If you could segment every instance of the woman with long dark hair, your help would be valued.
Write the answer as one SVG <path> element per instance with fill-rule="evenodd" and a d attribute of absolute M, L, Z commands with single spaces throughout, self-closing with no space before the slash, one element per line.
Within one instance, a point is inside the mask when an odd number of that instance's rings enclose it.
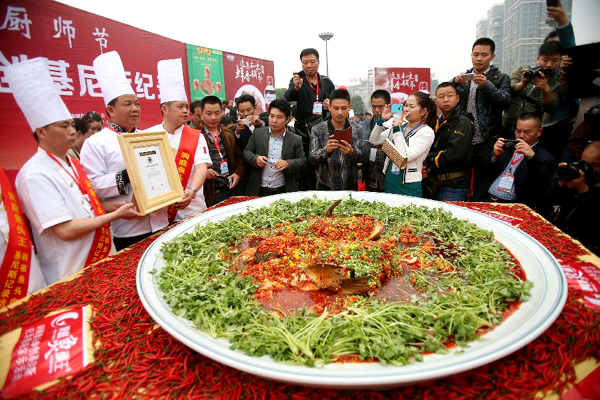
<path fill-rule="evenodd" d="M 381 118 L 392 121 L 393 126 L 387 127 L 378 123 L 374 128 L 370 136 L 370 143 L 375 146 L 380 146 L 389 138 L 399 150 L 400 154 L 408 161 L 404 167 L 396 165 L 388 156 L 385 162 L 383 171 L 386 175 L 385 182 L 385 192 L 417 197 L 422 197 L 422 189 L 421 184 L 423 163 L 435 138 L 434 130 L 437 118 L 437 108 L 435 103 L 426 93 L 418 91 L 411 94 L 407 99 L 403 107 L 402 118 L 392 116 L 390 105 L 386 106 Z"/>

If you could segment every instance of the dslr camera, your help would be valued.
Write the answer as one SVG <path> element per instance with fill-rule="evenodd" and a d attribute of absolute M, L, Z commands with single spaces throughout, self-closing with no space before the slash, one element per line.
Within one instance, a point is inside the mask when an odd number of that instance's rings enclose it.
<path fill-rule="evenodd" d="M 552 75 L 553 71 L 550 67 L 546 67 L 536 66 L 525 70 L 524 74 L 524 78 L 530 80 L 537 77 L 541 77 L 541 73 L 543 73 L 544 77 L 548 77 Z"/>
<path fill-rule="evenodd" d="M 565 182 L 571 181 L 580 177 L 579 171 L 583 171 L 584 173 L 586 183 L 589 185 L 593 184 L 594 174 L 593 168 L 584 160 L 579 160 L 581 161 L 576 161 L 563 166 L 558 167 L 557 172 L 557 176 L 560 181 Z"/>
<path fill-rule="evenodd" d="M 507 151 L 514 150 L 516 146 L 516 145 L 518 142 L 518 140 L 514 139 L 506 139 L 502 147 L 503 150 L 509 150 Z"/>

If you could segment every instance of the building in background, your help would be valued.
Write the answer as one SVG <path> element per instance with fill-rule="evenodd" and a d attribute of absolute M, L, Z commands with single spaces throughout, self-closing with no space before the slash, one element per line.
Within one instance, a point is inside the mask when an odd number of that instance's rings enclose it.
<path fill-rule="evenodd" d="M 372 85 L 368 78 L 361 77 L 359 78 L 351 78 L 350 83 L 347 87 L 351 97 L 358 96 L 362 98 L 366 107 L 370 104 L 370 96 L 372 92 Z"/>
<path fill-rule="evenodd" d="M 497 66 L 504 72 L 509 74 L 522 65 L 534 65 L 540 47 L 548 33 L 555 29 L 556 23 L 548 18 L 546 14 L 546 0 L 507 0 L 503 3 L 494 4 L 488 11 L 488 17 L 477 22 L 476 29 L 476 38 L 489 37 L 496 43 L 496 57 L 492 64 Z M 570 20 L 571 18 L 572 0 L 562 0 L 561 2 Z"/>
<path fill-rule="evenodd" d="M 476 39 L 482 38 L 484 37 L 488 37 L 488 19 L 484 18 L 478 21 L 476 27 Z"/>
<path fill-rule="evenodd" d="M 478 21 L 477 22 L 477 26 L 475 29 L 475 33 L 476 39 L 480 39 L 483 37 L 487 37 L 487 32 L 488 22 L 487 18 L 483 18 Z"/>
<path fill-rule="evenodd" d="M 504 49 L 504 29 L 505 7 L 505 3 L 496 3 L 488 11 L 488 33 L 487 37 L 491 38 L 496 44 L 496 51 L 495 49 L 496 57 L 492 63 L 500 68 L 502 68 Z"/>

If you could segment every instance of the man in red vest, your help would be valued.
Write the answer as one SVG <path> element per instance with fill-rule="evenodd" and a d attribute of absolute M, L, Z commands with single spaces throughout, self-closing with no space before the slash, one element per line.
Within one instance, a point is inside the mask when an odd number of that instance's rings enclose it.
<path fill-rule="evenodd" d="M 163 122 L 145 131 L 150 132 L 167 131 L 170 143 L 176 156 L 175 160 L 181 182 L 184 189 L 184 199 L 170 207 L 168 211 L 169 223 L 180 220 L 190 215 L 206 209 L 206 205 L 203 190 L 203 186 L 207 173 L 207 169 L 212 163 L 204 136 L 197 130 L 185 125 L 189 115 L 189 107 L 183 79 L 183 71 L 181 59 L 160 60 L 157 66 L 160 91 L 159 95 L 163 117 Z"/>
<path fill-rule="evenodd" d="M 40 265 L 47 284 L 51 284 L 114 252 L 109 223 L 117 219 L 127 219 L 143 217 L 135 209 L 132 203 L 121 205 L 117 210 L 106 214 L 78 160 L 68 157 L 67 153 L 77 139 L 72 117 L 59 95 L 43 59 L 37 58 L 5 68 L 5 77 L 39 144 L 38 150 L 21 169 L 16 180 L 16 188 L 26 214 L 32 224 L 33 236 L 40 259 Z M 18 237 L 17 248 L 25 243 Z"/>

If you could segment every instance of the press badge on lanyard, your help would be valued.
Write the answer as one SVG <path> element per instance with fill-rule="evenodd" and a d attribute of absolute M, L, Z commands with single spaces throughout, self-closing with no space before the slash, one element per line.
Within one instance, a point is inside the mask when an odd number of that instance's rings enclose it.
<path fill-rule="evenodd" d="M 373 162 L 376 161 L 377 151 L 377 149 L 376 148 L 372 148 L 370 151 L 369 161 Z"/>
<path fill-rule="evenodd" d="M 514 173 L 515 169 L 519 162 L 523 159 L 524 155 L 521 153 L 514 153 L 512 158 L 510 167 L 509 167 L 508 171 L 502 174 L 497 188 L 498 190 L 506 193 L 510 193 L 513 187 L 514 183 Z"/>
<path fill-rule="evenodd" d="M 211 135 L 215 144 L 217 148 L 218 153 L 221 160 L 220 163 L 220 175 L 225 176 L 229 175 L 228 162 L 223 159 L 222 153 L 220 147 L 219 140 L 219 136 L 215 137 L 211 132 Z"/>
<path fill-rule="evenodd" d="M 313 107 L 312 114 L 315 115 L 322 115 L 323 109 L 323 103 L 319 101 L 319 80 L 317 80 L 316 88 L 308 79 L 307 79 L 310 86 L 316 93 L 316 98 L 314 104 L 313 102 Z"/>

